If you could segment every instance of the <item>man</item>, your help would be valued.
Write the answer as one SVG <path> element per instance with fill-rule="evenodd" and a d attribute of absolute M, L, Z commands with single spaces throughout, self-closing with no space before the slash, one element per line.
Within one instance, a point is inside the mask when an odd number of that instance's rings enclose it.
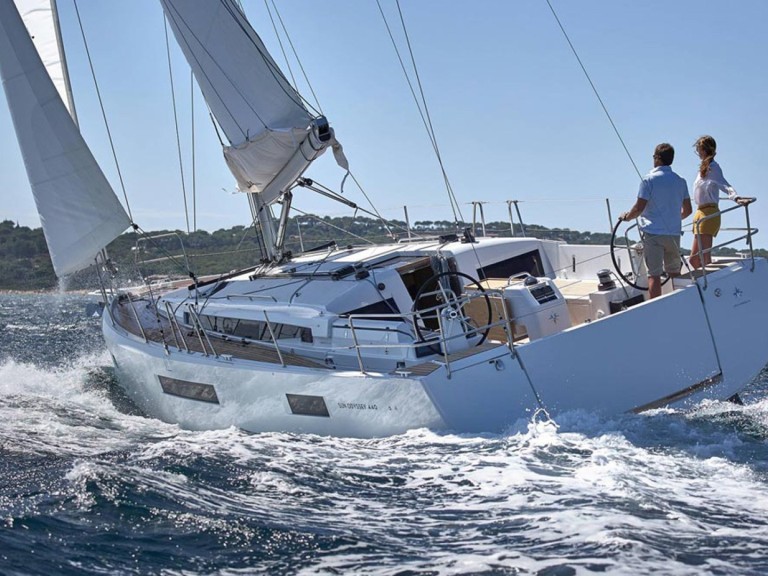
<path fill-rule="evenodd" d="M 621 214 L 620 219 L 626 221 L 640 217 L 639 227 L 643 238 L 644 257 L 648 273 L 649 298 L 654 298 L 661 295 L 661 274 L 663 269 L 670 277 L 679 276 L 681 267 L 680 240 L 683 220 L 693 212 L 686 181 L 670 169 L 674 158 L 674 149 L 668 142 L 657 145 L 653 154 L 654 168 L 641 182 L 636 203 L 629 211 Z"/>

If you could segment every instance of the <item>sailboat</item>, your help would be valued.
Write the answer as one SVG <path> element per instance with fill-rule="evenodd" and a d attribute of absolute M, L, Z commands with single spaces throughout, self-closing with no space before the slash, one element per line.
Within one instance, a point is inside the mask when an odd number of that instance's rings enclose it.
<path fill-rule="evenodd" d="M 646 276 L 641 243 L 613 241 L 611 246 L 580 245 L 530 237 L 489 238 L 466 230 L 433 238 L 361 247 L 329 245 L 295 255 L 285 249 L 286 227 L 296 186 L 312 186 L 302 174 L 329 147 L 343 170 L 349 167 L 329 120 L 311 112 L 277 66 L 235 0 L 199 2 L 160 0 L 165 16 L 227 143 L 223 147 L 224 159 L 248 201 L 264 239 L 265 257 L 250 268 L 201 281 L 194 277 L 182 287 L 140 294 L 111 291 L 105 246 L 133 224 L 91 154 L 66 103 L 68 92 L 55 86 L 13 1 L 0 0 L 0 72 L 56 273 L 63 276 L 95 263 L 103 281 L 103 333 L 121 387 L 147 415 L 191 429 L 239 428 L 252 432 L 281 431 L 357 437 L 387 436 L 422 427 L 466 433 L 500 432 L 543 411 L 553 418 L 569 409 L 634 414 L 663 407 L 686 408 L 706 399 L 729 399 L 741 392 L 768 362 L 768 263 L 752 252 L 748 205 L 728 209 L 744 212 L 749 250 L 744 258 L 716 259 L 708 269 L 666 282 L 662 297 L 645 299 Z M 638 342 L 653 369 L 638 360 Z"/>

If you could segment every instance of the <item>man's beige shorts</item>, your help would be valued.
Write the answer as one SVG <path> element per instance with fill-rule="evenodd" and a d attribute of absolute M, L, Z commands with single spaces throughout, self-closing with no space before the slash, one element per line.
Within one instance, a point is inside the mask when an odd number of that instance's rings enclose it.
<path fill-rule="evenodd" d="M 663 271 L 675 275 L 680 273 L 681 268 L 680 239 L 680 235 L 661 235 L 645 234 L 643 239 L 644 253 L 644 257 L 649 276 L 660 276 Z"/>

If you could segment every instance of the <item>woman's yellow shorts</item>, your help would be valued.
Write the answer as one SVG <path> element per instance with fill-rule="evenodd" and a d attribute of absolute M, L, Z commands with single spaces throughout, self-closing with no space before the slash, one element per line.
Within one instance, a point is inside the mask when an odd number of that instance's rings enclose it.
<path fill-rule="evenodd" d="M 700 223 L 698 222 L 706 216 L 709 216 L 719 211 L 718 205 L 713 204 L 699 206 L 696 210 L 693 221 L 693 231 L 694 235 L 697 233 L 714 236 L 718 235 L 721 225 L 721 218 L 719 214 Z"/>

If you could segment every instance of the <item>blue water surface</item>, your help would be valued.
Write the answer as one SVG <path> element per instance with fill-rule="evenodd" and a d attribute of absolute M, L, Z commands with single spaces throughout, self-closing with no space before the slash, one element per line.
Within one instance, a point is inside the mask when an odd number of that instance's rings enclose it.
<path fill-rule="evenodd" d="M 768 373 L 764 372 L 744 393 L 745 406 L 710 401 L 689 412 L 667 411 L 610 418 L 587 412 L 563 413 L 555 423 L 539 420 L 506 435 L 457 435 L 418 430 L 386 439 L 360 440 L 285 434 L 247 434 L 236 429 L 195 433 L 142 416 L 117 389 L 96 319 L 84 316 L 85 305 L 97 298 L 84 295 L 0 295 L 0 574 L 377 574 L 400 575 L 477 574 L 529 574 L 553 576 L 584 574 L 768 574 Z"/>

